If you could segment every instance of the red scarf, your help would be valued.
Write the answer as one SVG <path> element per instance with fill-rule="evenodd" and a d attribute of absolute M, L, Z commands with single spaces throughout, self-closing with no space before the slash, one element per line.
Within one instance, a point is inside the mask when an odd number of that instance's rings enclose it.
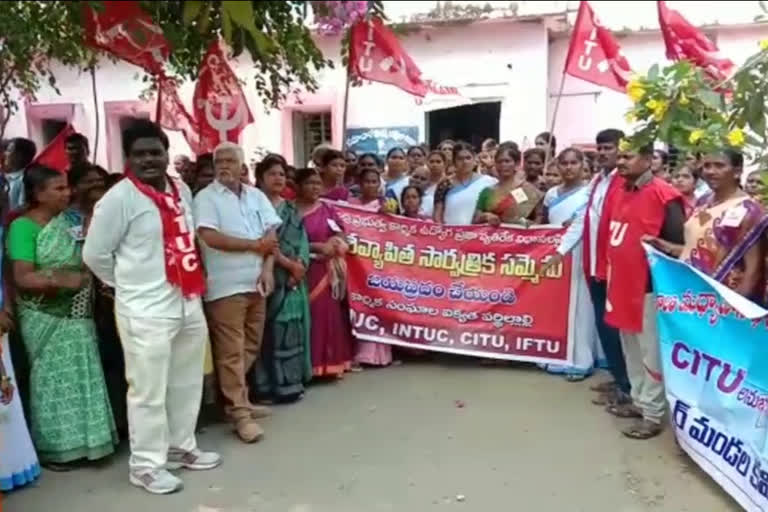
<path fill-rule="evenodd" d="M 154 202 L 159 211 L 162 223 L 166 276 L 169 283 L 176 287 L 180 288 L 184 298 L 188 299 L 202 296 L 205 292 L 205 278 L 195 243 L 194 232 L 188 229 L 180 201 L 180 196 L 177 185 L 171 177 L 167 179 L 171 190 L 171 194 L 161 192 L 137 179 L 133 173 L 127 172 L 126 176 L 138 190 Z"/>
<path fill-rule="evenodd" d="M 607 259 L 606 255 L 610 213 L 607 209 L 608 205 L 612 204 L 612 197 L 623 180 L 620 180 L 618 176 L 606 175 L 601 172 L 598 176 L 592 189 L 589 196 L 585 217 L 585 222 L 583 230 L 583 267 L 587 280 L 593 277 L 599 281 L 607 281 Z M 604 198 L 602 210 L 598 222 L 598 228 L 596 233 L 595 270 L 595 276 L 591 275 L 591 232 L 590 225 L 593 219 L 591 219 L 590 212 L 596 190 L 601 181 L 606 179 L 611 180 Z"/>

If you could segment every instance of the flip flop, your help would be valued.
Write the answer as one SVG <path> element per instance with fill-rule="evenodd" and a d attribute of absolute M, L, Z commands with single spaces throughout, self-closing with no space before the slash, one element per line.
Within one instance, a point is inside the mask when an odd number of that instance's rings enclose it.
<path fill-rule="evenodd" d="M 608 381 L 599 383 L 590 387 L 590 390 L 597 392 L 603 393 L 613 391 L 616 389 L 616 385 L 615 381 Z"/>
<path fill-rule="evenodd" d="M 618 405 L 629 403 L 632 403 L 629 397 L 623 393 L 618 391 L 614 391 L 612 392 L 599 394 L 597 398 L 590 401 L 595 405 L 601 406 Z"/>
<path fill-rule="evenodd" d="M 622 431 L 623 435 L 631 439 L 646 440 L 658 436 L 663 430 L 661 424 L 652 422 L 644 419 L 640 420 L 630 427 Z"/>
<path fill-rule="evenodd" d="M 606 407 L 606 412 L 620 418 L 642 418 L 642 414 L 636 407 L 631 404 L 626 403 L 624 404 L 611 404 Z"/>
<path fill-rule="evenodd" d="M 571 383 L 580 382 L 586 380 L 588 377 L 588 375 L 582 374 L 567 374 L 564 379 L 568 382 L 573 382 Z"/>

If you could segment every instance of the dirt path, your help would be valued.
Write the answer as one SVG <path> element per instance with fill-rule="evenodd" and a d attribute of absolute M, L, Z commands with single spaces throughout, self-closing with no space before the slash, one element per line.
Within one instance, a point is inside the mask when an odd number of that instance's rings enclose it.
<path fill-rule="evenodd" d="M 484 512 L 497 510 L 589 512 L 694 511 L 734 512 L 740 509 L 718 486 L 679 453 L 670 434 L 649 442 L 626 440 L 617 429 L 621 423 L 589 403 L 588 383 L 570 384 L 529 367 L 486 368 L 454 361 L 411 364 L 349 376 L 344 382 L 314 386 L 298 405 L 278 408 L 274 417 L 266 422 L 267 440 L 251 447 L 238 443 L 222 425 L 211 428 L 199 437 L 202 447 L 219 449 L 226 461 L 220 469 L 204 473 L 182 473 L 187 488 L 182 493 L 165 497 L 150 496 L 128 484 L 125 449 L 118 457 L 100 467 L 63 474 L 45 473 L 37 486 L 5 497 L 5 512 L 45 512 L 56 510 L 87 512 L 248 512 L 411 512 L 457 510 Z"/>

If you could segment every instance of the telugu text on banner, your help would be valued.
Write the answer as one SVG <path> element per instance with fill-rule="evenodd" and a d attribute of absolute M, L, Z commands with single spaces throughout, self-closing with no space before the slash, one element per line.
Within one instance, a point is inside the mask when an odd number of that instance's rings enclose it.
<path fill-rule="evenodd" d="M 527 229 L 523 228 L 476 226 L 448 226 L 417 220 L 369 212 L 352 207 L 336 205 L 336 210 L 350 244 L 350 251 L 347 258 L 349 302 L 354 334 L 360 340 L 483 357 L 544 363 L 568 364 L 572 359 L 572 345 L 568 326 L 573 314 L 572 280 L 574 274 L 569 257 L 540 276 L 540 266 L 551 258 L 565 229 L 544 227 Z"/>
<path fill-rule="evenodd" d="M 768 372 L 764 369 L 768 358 L 768 312 L 681 262 L 647 248 L 656 298 L 661 357 L 667 395 L 671 410 L 671 418 L 679 444 L 691 458 L 748 511 L 768 511 L 768 447 L 766 443 L 768 431 Z"/>

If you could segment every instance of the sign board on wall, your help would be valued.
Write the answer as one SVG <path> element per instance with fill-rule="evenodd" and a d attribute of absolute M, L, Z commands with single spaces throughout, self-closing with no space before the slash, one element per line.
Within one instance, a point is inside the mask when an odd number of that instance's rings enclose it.
<path fill-rule="evenodd" d="M 348 128 L 346 134 L 346 147 L 354 151 L 359 155 L 365 153 L 374 153 L 384 157 L 389 150 L 396 147 L 401 147 L 405 148 L 415 145 L 419 143 L 419 130 L 417 126 L 394 126 L 390 127 L 364 128 Z"/>

